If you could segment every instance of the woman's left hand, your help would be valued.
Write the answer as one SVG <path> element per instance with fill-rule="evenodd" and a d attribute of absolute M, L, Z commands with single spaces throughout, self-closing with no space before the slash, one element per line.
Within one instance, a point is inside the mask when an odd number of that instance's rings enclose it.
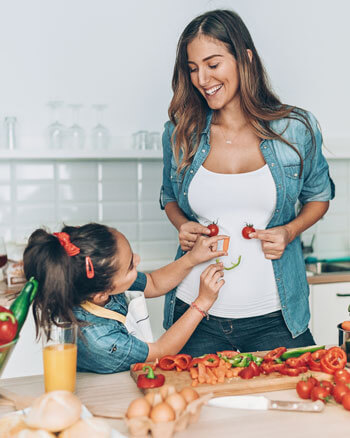
<path fill-rule="evenodd" d="M 275 260 L 281 258 L 287 245 L 293 240 L 290 232 L 286 226 L 278 226 L 270 229 L 262 230 L 256 229 L 255 232 L 249 234 L 250 238 L 258 239 L 261 241 L 262 249 L 265 255 L 265 259 Z"/>

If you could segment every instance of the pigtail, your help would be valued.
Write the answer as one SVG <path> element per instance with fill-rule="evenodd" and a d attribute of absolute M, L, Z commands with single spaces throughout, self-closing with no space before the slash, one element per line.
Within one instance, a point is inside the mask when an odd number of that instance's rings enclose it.
<path fill-rule="evenodd" d="M 51 324 L 59 325 L 62 322 L 77 322 L 72 310 L 73 306 L 72 299 L 74 295 L 74 284 L 72 276 L 72 266 L 70 262 L 69 257 L 57 238 L 51 234 L 42 229 L 37 229 L 31 236 L 23 256 L 26 279 L 34 276 L 38 281 L 39 285 L 37 294 L 33 302 L 33 312 L 36 328 L 36 335 L 39 336 L 39 327 L 43 327 L 48 331 Z"/>

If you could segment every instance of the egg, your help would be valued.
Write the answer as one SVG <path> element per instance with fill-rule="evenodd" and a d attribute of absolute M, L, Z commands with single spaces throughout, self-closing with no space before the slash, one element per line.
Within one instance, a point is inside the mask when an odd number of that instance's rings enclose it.
<path fill-rule="evenodd" d="M 189 387 L 184 387 L 180 392 L 180 393 L 187 403 L 189 403 L 199 398 L 199 396 L 198 394 L 192 387 L 188 386 Z"/>
<path fill-rule="evenodd" d="M 175 412 L 171 406 L 167 403 L 165 402 L 161 402 L 152 408 L 150 415 L 151 420 L 155 423 L 160 423 L 169 422 L 175 420 Z"/>
<path fill-rule="evenodd" d="M 151 405 L 148 400 L 146 400 L 143 396 L 142 398 L 138 398 L 132 401 L 128 407 L 126 414 L 126 417 L 130 419 L 133 418 L 143 416 L 149 416 L 149 414 L 151 410 Z"/>
<path fill-rule="evenodd" d="M 173 408 L 176 414 L 181 414 L 185 409 L 187 405 L 186 401 L 182 395 L 176 392 L 167 397 L 165 401 Z"/>

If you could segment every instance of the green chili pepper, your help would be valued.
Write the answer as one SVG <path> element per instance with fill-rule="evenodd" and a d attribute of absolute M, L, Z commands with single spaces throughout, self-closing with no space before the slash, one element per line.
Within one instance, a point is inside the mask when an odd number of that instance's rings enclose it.
<path fill-rule="evenodd" d="M 274 362 L 278 364 L 284 363 L 282 362 L 284 361 L 280 358 L 276 358 Z"/>
<path fill-rule="evenodd" d="M 29 281 L 25 284 L 21 291 L 13 303 L 11 304 L 10 309 L 14 315 L 18 323 L 16 337 L 18 337 L 20 331 L 27 317 L 28 312 L 31 304 L 34 299 L 37 292 L 38 286 L 38 281 L 31 277 Z"/>
<path fill-rule="evenodd" d="M 263 358 L 255 356 L 253 356 L 253 360 L 258 366 L 261 365 L 262 361 L 263 363 Z"/>
<path fill-rule="evenodd" d="M 226 270 L 231 270 L 238 266 L 240 264 L 241 260 L 241 254 L 238 258 L 237 262 L 235 263 L 231 262 L 231 266 L 229 267 L 225 267 L 224 265 L 223 269 Z M 216 259 L 216 263 L 220 263 L 220 259 Z"/>
<path fill-rule="evenodd" d="M 239 364 L 239 367 L 247 367 L 249 365 L 250 361 L 251 361 L 249 357 L 245 356 L 245 358 L 244 356 Z"/>

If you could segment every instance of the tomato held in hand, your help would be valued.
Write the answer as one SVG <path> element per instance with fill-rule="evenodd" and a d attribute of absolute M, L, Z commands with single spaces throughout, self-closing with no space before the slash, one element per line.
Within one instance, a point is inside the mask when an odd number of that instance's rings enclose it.
<path fill-rule="evenodd" d="M 350 321 L 344 321 L 341 325 L 341 327 L 343 330 L 350 331 Z"/>
<path fill-rule="evenodd" d="M 219 231 L 219 228 L 217 224 L 216 223 L 212 223 L 210 224 L 209 224 L 207 228 L 211 231 L 210 232 L 209 237 L 213 237 L 217 235 L 218 235 Z"/>
<path fill-rule="evenodd" d="M 252 224 L 250 224 L 246 223 L 246 225 L 242 230 L 242 236 L 246 239 L 252 239 L 249 236 L 249 234 L 254 232 L 256 231 Z"/>

